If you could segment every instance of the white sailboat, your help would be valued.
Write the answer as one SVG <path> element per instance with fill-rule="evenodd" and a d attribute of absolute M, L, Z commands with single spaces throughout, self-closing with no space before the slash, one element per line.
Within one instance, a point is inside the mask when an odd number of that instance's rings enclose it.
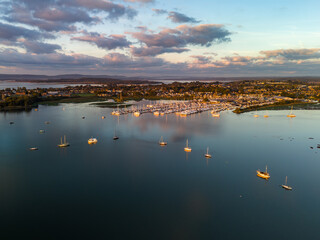
<path fill-rule="evenodd" d="M 186 147 L 184 149 L 185 152 L 191 152 L 192 150 L 188 145 L 188 138 L 186 141 Z"/>
<path fill-rule="evenodd" d="M 159 141 L 159 145 L 162 146 L 166 146 L 167 144 L 167 142 L 163 141 L 163 138 L 162 135 Z"/>
<path fill-rule="evenodd" d="M 292 187 L 288 186 L 287 183 L 287 175 L 286 177 L 285 184 L 280 186 L 283 186 L 281 187 L 287 190 L 292 190 Z"/>
<path fill-rule="evenodd" d="M 212 157 L 210 153 L 209 155 L 209 147 L 207 147 L 207 153 L 205 154 L 205 158 L 211 158 Z"/>

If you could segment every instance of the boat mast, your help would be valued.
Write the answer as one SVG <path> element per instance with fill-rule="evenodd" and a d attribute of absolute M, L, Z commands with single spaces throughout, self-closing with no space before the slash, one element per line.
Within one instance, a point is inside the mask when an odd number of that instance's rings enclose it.
<path fill-rule="evenodd" d="M 285 185 L 287 185 L 287 177 L 286 175 Z"/>

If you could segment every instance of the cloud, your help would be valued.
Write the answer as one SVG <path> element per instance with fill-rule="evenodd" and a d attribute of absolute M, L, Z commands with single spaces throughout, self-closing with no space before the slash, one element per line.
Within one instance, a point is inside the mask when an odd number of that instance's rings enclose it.
<path fill-rule="evenodd" d="M 157 14 L 159 15 L 168 13 L 168 11 L 161 9 L 157 9 L 153 8 L 152 11 L 153 11 Z"/>
<path fill-rule="evenodd" d="M 60 1 L 63 5 L 67 5 L 75 7 L 80 7 L 84 8 L 88 10 L 92 10 L 102 12 L 104 12 L 108 14 L 108 18 L 113 20 L 117 20 L 121 17 L 126 17 L 130 19 L 131 19 L 138 14 L 137 13 L 133 8 L 124 6 L 124 5 L 114 3 L 110 1 L 104 0 L 60 0 Z"/>
<path fill-rule="evenodd" d="M 294 60 L 313 59 L 320 58 L 320 48 L 312 48 L 310 49 L 283 49 L 267 51 L 261 51 L 259 52 L 267 57 L 265 58 L 282 58 L 290 60 Z"/>
<path fill-rule="evenodd" d="M 61 46 L 56 44 L 52 44 L 40 42 L 34 41 L 25 41 L 22 43 L 25 48 L 28 52 L 39 54 L 43 54 L 44 53 L 48 54 L 49 53 L 53 53 L 57 50 L 60 50 L 61 48 Z"/>
<path fill-rule="evenodd" d="M 172 22 L 177 23 L 198 23 L 201 22 L 195 19 L 196 18 L 189 17 L 184 14 L 178 12 L 172 11 L 170 13 L 169 11 L 168 17 Z"/>
<path fill-rule="evenodd" d="M 99 63 L 99 59 L 97 58 L 79 54 L 68 55 L 56 53 L 46 54 L 41 54 L 21 53 L 15 50 L 11 49 L 5 49 L 0 52 L 0 66 L 11 66 L 30 67 L 35 68 L 40 67 L 53 68 L 58 67 L 66 69 L 70 66 L 83 67 L 88 67 L 93 66 L 98 63 Z"/>
<path fill-rule="evenodd" d="M 123 0 L 126 2 L 132 2 L 137 3 L 135 2 L 144 3 L 152 3 L 155 1 L 153 0 Z"/>
<path fill-rule="evenodd" d="M 139 48 L 131 46 L 130 51 L 132 55 L 140 57 L 145 56 L 156 56 L 165 53 L 180 53 L 189 51 L 189 49 L 185 48 L 174 48 L 176 47 L 171 48 L 159 47 L 155 46 L 149 47 L 141 47 Z"/>
<path fill-rule="evenodd" d="M 209 47 L 214 43 L 228 42 L 230 39 L 231 32 L 230 32 L 224 28 L 224 25 L 212 24 L 204 24 L 196 26 L 181 25 L 173 29 L 167 28 L 164 29 L 158 33 L 136 32 L 130 32 L 131 36 L 150 47 L 155 46 L 168 48 L 173 47 L 183 47 L 189 45 L 197 45 Z"/>
<path fill-rule="evenodd" d="M 0 41 L 10 41 L 14 42 L 17 41 L 18 38 L 23 38 L 33 40 L 44 38 L 54 38 L 53 35 L 52 35 L 45 33 L 40 32 L 35 30 L 31 30 L 26 28 L 16 26 L 8 24 L 5 24 L 0 22 Z"/>
<path fill-rule="evenodd" d="M 1 11 L 3 15 L 2 19 L 11 22 L 26 24 L 33 27 L 35 26 L 43 30 L 51 32 L 66 31 L 75 31 L 76 29 L 75 23 L 91 24 L 101 22 L 103 17 L 110 20 L 115 21 L 122 17 L 131 19 L 138 14 L 133 8 L 118 4 L 105 0 L 15 0 L 7 3 L 6 7 L 1 7 Z M 106 14 L 106 16 L 100 15 L 102 14 Z M 96 16 L 100 13 L 99 17 Z"/>
<path fill-rule="evenodd" d="M 107 37 L 101 34 L 94 32 L 90 32 L 92 33 L 85 32 L 85 35 L 71 38 L 72 40 L 76 40 L 90 43 L 95 45 L 100 48 L 110 50 L 118 48 L 122 49 L 128 47 L 132 43 L 128 41 L 124 35 L 110 35 Z"/>

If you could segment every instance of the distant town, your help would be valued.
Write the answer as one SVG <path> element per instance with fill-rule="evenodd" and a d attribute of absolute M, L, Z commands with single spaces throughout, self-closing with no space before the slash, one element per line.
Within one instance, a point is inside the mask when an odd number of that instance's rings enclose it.
<path fill-rule="evenodd" d="M 121 106 L 128 100 L 133 100 L 137 101 L 144 100 L 190 100 L 214 104 L 227 103 L 235 113 L 262 109 L 266 107 L 285 106 L 296 104 L 314 104 L 319 102 L 320 98 L 320 81 L 286 80 L 247 80 L 228 82 L 202 82 L 198 81 L 190 82 L 174 82 L 166 84 L 164 83 L 144 81 L 130 81 L 114 80 L 114 81 L 102 84 L 84 84 L 76 86 L 70 86 L 63 88 L 44 88 L 28 89 L 24 87 L 18 88 L 9 88 L 0 90 L 1 95 L 0 108 L 1 111 L 21 110 L 30 110 L 37 107 L 41 104 L 75 103 L 88 102 L 100 102 L 112 99 L 115 103 L 109 107 Z"/>

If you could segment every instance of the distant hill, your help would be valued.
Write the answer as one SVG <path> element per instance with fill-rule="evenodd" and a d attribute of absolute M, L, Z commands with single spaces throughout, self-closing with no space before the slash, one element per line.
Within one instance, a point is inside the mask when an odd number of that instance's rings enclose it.
<path fill-rule="evenodd" d="M 93 75 L 71 74 L 57 75 L 53 76 L 43 75 L 16 74 L 15 74 L 0 74 L 0 81 L 9 80 L 13 81 L 32 82 L 47 82 L 54 83 L 52 82 L 67 83 L 98 83 L 123 82 L 145 82 L 152 81 L 154 84 L 154 81 L 160 82 L 171 81 L 219 81 L 223 82 L 227 81 L 260 80 L 274 80 L 283 81 L 288 80 L 311 81 L 320 81 L 320 77 L 311 77 L 307 76 L 303 77 L 185 77 L 187 76 L 181 77 L 172 76 L 150 77 L 142 76 L 134 77 L 130 77 L 119 75 Z"/>

